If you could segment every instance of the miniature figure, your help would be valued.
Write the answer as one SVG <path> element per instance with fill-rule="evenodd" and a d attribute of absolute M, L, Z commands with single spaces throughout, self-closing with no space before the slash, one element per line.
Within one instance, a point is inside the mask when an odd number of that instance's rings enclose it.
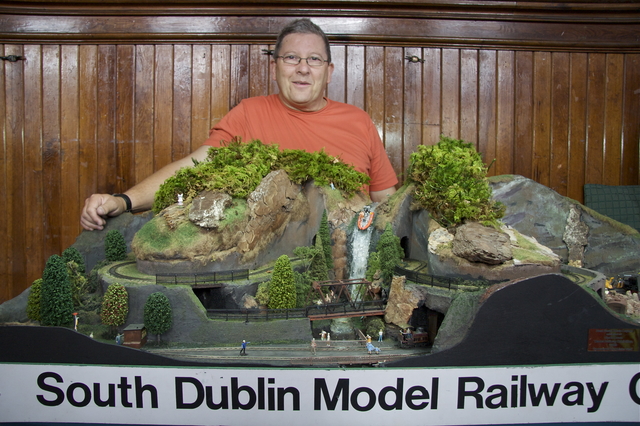
<path fill-rule="evenodd" d="M 311 343 L 311 352 L 314 354 L 312 355 L 316 355 L 316 346 L 317 346 L 315 338 L 312 338 Z"/>
<path fill-rule="evenodd" d="M 331 338 L 330 333 L 327 333 L 327 346 L 330 346 L 330 342 Z"/>
<path fill-rule="evenodd" d="M 246 340 L 243 340 L 241 345 L 240 356 L 246 356 L 246 348 L 248 343 L 250 343 L 251 342 L 246 342 Z"/>
<path fill-rule="evenodd" d="M 378 342 L 382 342 L 383 340 L 383 331 L 384 330 L 380 329 L 378 335 Z"/>
<path fill-rule="evenodd" d="M 183 199 L 183 195 L 184 194 L 180 193 L 178 195 L 178 204 L 179 206 L 183 206 L 184 198 Z"/>
<path fill-rule="evenodd" d="M 365 344 L 369 354 L 371 354 L 373 350 L 374 352 L 375 350 L 376 354 L 379 354 L 380 350 L 380 348 L 374 346 L 371 342 L 368 342 Z"/>

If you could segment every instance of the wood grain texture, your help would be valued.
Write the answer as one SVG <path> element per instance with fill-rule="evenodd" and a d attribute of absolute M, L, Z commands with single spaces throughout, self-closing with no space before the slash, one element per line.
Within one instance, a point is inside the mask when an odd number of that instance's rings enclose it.
<path fill-rule="evenodd" d="M 352 16 L 349 1 L 337 2 L 346 8 L 317 13 L 323 2 L 302 1 L 310 8 L 304 13 L 254 5 L 234 8 L 202 3 L 190 16 L 181 2 L 168 3 L 134 19 L 141 25 L 131 28 L 133 9 L 108 3 L 13 5 L 0 5 L 0 53 L 26 56 L 26 61 L 0 63 L 0 104 L 2 143 L 0 154 L 0 201 L 5 207 L 0 233 L 6 237 L 0 244 L 0 302 L 16 296 L 40 276 L 47 258 L 68 248 L 80 231 L 78 216 L 85 198 L 93 192 L 118 193 L 201 145 L 211 127 L 244 98 L 278 92 L 263 49 L 272 49 L 277 28 L 297 16 L 310 16 L 330 34 L 336 74 L 327 89 L 329 97 L 361 107 L 371 116 L 401 181 L 417 145 L 435 145 L 442 134 L 474 143 L 488 165 L 495 159 L 489 174 L 520 174 L 581 202 L 584 183 L 639 185 L 640 95 L 640 12 L 624 3 L 581 2 L 577 3 L 521 2 L 518 9 L 505 2 L 478 3 L 473 11 L 488 19 L 474 21 L 468 2 L 378 2 L 362 8 L 361 17 Z M 406 56 L 416 56 L 425 62 L 408 62 Z"/>

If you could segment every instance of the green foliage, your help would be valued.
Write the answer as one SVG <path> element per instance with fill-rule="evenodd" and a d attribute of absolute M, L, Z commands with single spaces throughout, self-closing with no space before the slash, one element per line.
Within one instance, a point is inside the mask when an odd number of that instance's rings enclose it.
<path fill-rule="evenodd" d="M 328 220 L 327 213 L 324 209 L 323 214 L 321 219 L 320 226 L 318 233 L 318 237 L 321 239 L 323 248 L 324 255 L 326 262 L 326 266 L 329 271 L 334 268 L 333 261 L 331 245 L 331 239 Z"/>
<path fill-rule="evenodd" d="M 144 306 L 143 319 L 144 317 L 144 324 L 149 333 L 154 334 L 158 336 L 164 333 L 170 329 L 172 325 L 172 309 L 169 300 L 166 295 L 161 292 L 154 292 L 148 297 Z"/>
<path fill-rule="evenodd" d="M 126 243 L 124 237 L 120 231 L 116 229 L 107 232 L 105 239 L 105 256 L 108 261 L 112 262 L 125 260 L 127 253 L 127 248 Z"/>
<path fill-rule="evenodd" d="M 255 298 L 259 305 L 262 306 L 268 306 L 269 302 L 269 282 L 263 282 L 258 285 L 258 287 Z"/>
<path fill-rule="evenodd" d="M 77 269 L 81 274 L 85 274 L 86 270 L 84 259 L 80 252 L 74 247 L 69 247 L 63 251 L 62 256 L 64 260 L 67 264 L 72 261 L 77 265 Z"/>
<path fill-rule="evenodd" d="M 309 275 L 311 280 L 320 281 L 325 281 L 329 279 L 328 274 L 328 270 L 322 239 L 320 238 L 316 238 L 315 252 L 311 260 L 309 271 Z"/>
<path fill-rule="evenodd" d="M 101 313 L 101 319 L 103 324 L 113 327 L 116 327 L 124 324 L 126 320 L 129 311 L 128 300 L 128 294 L 126 288 L 122 285 L 118 283 L 109 285 L 103 299 Z"/>
<path fill-rule="evenodd" d="M 41 298 L 42 278 L 38 278 L 32 283 L 28 298 L 26 312 L 28 318 L 34 321 L 41 321 L 41 309 L 40 300 Z"/>
<path fill-rule="evenodd" d="M 299 308 L 305 307 L 307 303 L 307 299 L 311 286 L 312 280 L 308 273 L 299 273 L 294 270 L 294 280 L 296 295 L 296 307 Z"/>
<path fill-rule="evenodd" d="M 272 171 L 283 169 L 294 183 L 303 183 L 313 178 L 318 186 L 332 184 L 351 196 L 370 180 L 364 173 L 357 172 L 354 168 L 323 152 L 309 153 L 299 150 L 288 150 L 280 151 L 277 145 L 266 145 L 256 140 L 246 143 L 235 140 L 222 147 L 212 147 L 209 151 L 207 161 L 194 162 L 194 166 L 182 168 L 163 183 L 155 195 L 153 211 L 157 213 L 176 202 L 178 193 L 183 193 L 185 202 L 189 202 L 199 193 L 204 190 L 227 193 L 235 198 L 246 198 L 260 183 L 265 176 Z"/>
<path fill-rule="evenodd" d="M 66 265 L 63 259 L 58 255 L 52 255 L 48 259 L 43 273 L 40 300 L 40 310 L 41 324 L 47 326 L 69 326 L 73 318 L 73 306 L 71 286 Z"/>
<path fill-rule="evenodd" d="M 371 317 L 367 322 L 366 334 L 373 337 L 373 338 L 377 338 L 378 334 L 381 329 L 384 330 L 385 326 L 385 324 L 383 320 L 377 317 Z"/>
<path fill-rule="evenodd" d="M 67 262 L 67 270 L 71 287 L 72 293 L 72 297 L 74 308 L 78 308 L 82 306 L 84 298 L 88 292 L 88 281 L 84 274 L 79 271 L 79 267 L 74 260 Z"/>
<path fill-rule="evenodd" d="M 369 254 L 367 265 L 367 269 L 365 275 L 366 280 L 370 281 L 374 281 L 374 276 L 377 271 L 381 270 L 380 257 L 378 252 L 374 251 Z"/>
<path fill-rule="evenodd" d="M 270 309 L 286 309 L 295 308 L 296 304 L 296 292 L 293 271 L 289 257 L 286 255 L 282 255 L 276 261 L 271 281 L 269 285 L 269 303 L 268 305 Z"/>
<path fill-rule="evenodd" d="M 438 223 L 445 227 L 461 224 L 466 220 L 492 223 L 504 215 L 504 205 L 491 200 L 492 192 L 486 178 L 487 168 L 471 143 L 464 143 L 463 141 L 441 136 L 440 142 L 434 146 L 418 146 L 418 150 L 411 155 L 408 176 L 410 181 L 415 183 L 414 201 L 418 207 L 427 210 Z"/>
<path fill-rule="evenodd" d="M 401 261 L 404 256 L 404 252 L 400 244 L 400 240 L 393 232 L 390 224 L 388 223 L 386 228 L 379 240 L 376 249 L 378 253 L 380 265 L 380 269 L 382 272 L 382 277 L 386 285 L 391 283 L 396 265 Z"/>

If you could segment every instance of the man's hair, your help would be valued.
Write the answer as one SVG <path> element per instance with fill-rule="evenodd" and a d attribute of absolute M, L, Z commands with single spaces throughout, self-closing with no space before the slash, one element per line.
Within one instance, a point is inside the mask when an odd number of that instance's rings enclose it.
<path fill-rule="evenodd" d="M 326 35 L 320 27 L 307 18 L 301 18 L 303 19 L 298 19 L 291 22 L 284 27 L 279 34 L 277 39 L 274 51 L 274 59 L 279 55 L 283 40 L 287 35 L 294 34 L 314 34 L 319 36 L 323 39 L 327 55 L 327 59 L 331 64 L 331 54 L 329 41 Z"/>

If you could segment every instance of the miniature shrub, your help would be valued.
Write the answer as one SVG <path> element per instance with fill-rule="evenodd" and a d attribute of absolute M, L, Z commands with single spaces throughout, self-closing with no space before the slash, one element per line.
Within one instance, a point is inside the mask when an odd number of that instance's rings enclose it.
<path fill-rule="evenodd" d="M 169 300 L 166 295 L 161 292 L 155 292 L 150 294 L 145 303 L 143 312 L 144 324 L 148 332 L 156 335 L 157 341 L 160 341 L 160 335 L 164 333 L 170 329 L 172 325 L 172 309 Z"/>
<path fill-rule="evenodd" d="M 390 284 L 394 274 L 395 267 L 402 259 L 404 255 L 404 252 L 400 244 L 400 240 L 393 232 L 390 224 L 389 223 L 381 236 L 376 248 L 379 257 L 380 267 L 385 284 Z"/>
<path fill-rule="evenodd" d="M 122 285 L 118 283 L 109 285 L 103 299 L 101 311 L 101 319 L 103 324 L 111 327 L 112 331 L 119 326 L 125 323 L 129 311 L 128 302 L 128 294 L 126 288 Z"/>
<path fill-rule="evenodd" d="M 329 279 L 328 274 L 328 269 L 322 239 L 317 237 L 316 241 L 315 252 L 314 250 L 309 269 L 309 275 L 311 280 L 318 281 L 325 281 Z"/>
<path fill-rule="evenodd" d="M 105 238 L 105 256 L 108 261 L 112 262 L 125 260 L 127 253 L 127 248 L 125 240 L 123 234 L 118 230 L 109 230 Z"/>
<path fill-rule="evenodd" d="M 318 237 L 321 238 L 324 255 L 326 262 L 326 266 L 328 270 L 332 270 L 334 265 L 333 264 L 333 259 L 331 245 L 331 240 L 329 227 L 327 213 L 324 209 L 323 214 L 321 219 L 320 226 L 318 233 Z"/>
<path fill-rule="evenodd" d="M 367 265 L 367 269 L 365 274 L 365 278 L 369 281 L 374 281 L 374 276 L 380 269 L 381 271 L 380 258 L 378 252 L 374 251 L 369 254 Z"/>
<path fill-rule="evenodd" d="M 439 143 L 433 146 L 418 146 L 417 152 L 411 153 L 408 180 L 415 183 L 414 202 L 417 207 L 427 210 L 438 223 L 444 227 L 454 226 L 462 223 L 466 220 L 492 223 L 504 215 L 504 206 L 490 199 L 492 192 L 486 178 L 487 170 L 480 155 L 470 143 L 442 136 Z"/>
<path fill-rule="evenodd" d="M 71 286 L 66 265 L 63 259 L 58 255 L 52 255 L 48 259 L 43 273 L 40 300 L 40 320 L 42 325 L 49 326 L 69 326 L 73 318 L 73 306 Z"/>
<path fill-rule="evenodd" d="M 271 309 L 288 309 L 295 308 L 296 304 L 296 292 L 293 271 L 289 257 L 286 255 L 282 255 L 277 260 L 275 264 L 271 281 L 269 285 L 269 302 L 268 307 Z"/>
<path fill-rule="evenodd" d="M 67 264 L 67 270 L 71 287 L 73 304 L 75 308 L 81 307 L 83 304 L 83 298 L 87 295 L 88 291 L 88 281 L 86 277 L 79 271 L 78 266 L 74 261 L 68 261 Z"/>
<path fill-rule="evenodd" d="M 76 263 L 78 271 L 82 274 L 86 274 L 86 268 L 84 259 L 80 252 L 74 247 L 69 247 L 63 251 L 62 256 L 64 260 L 67 264 L 72 261 Z"/>
<path fill-rule="evenodd" d="M 307 299 L 311 286 L 312 281 L 308 273 L 299 273 L 294 270 L 294 282 L 296 294 L 296 306 L 294 307 L 300 308 L 305 307 L 307 303 Z"/>
<path fill-rule="evenodd" d="M 263 282 L 258 285 L 258 287 L 255 298 L 259 305 L 262 306 L 268 306 L 269 298 L 269 282 Z"/>
<path fill-rule="evenodd" d="M 41 294 L 42 278 L 38 278 L 32 283 L 28 298 L 26 312 L 28 318 L 34 321 L 41 321 L 41 313 L 40 315 L 41 308 L 40 304 Z"/>
<path fill-rule="evenodd" d="M 385 324 L 383 320 L 379 318 L 375 317 L 372 318 L 371 318 L 367 321 L 366 330 L 366 334 L 373 337 L 377 338 L 378 334 L 381 329 L 384 330 Z"/>
<path fill-rule="evenodd" d="M 235 198 L 246 198 L 260 183 L 265 176 L 272 171 L 285 170 L 294 183 L 303 183 L 313 178 L 318 186 L 332 184 L 349 195 L 356 192 L 369 181 L 369 177 L 337 159 L 322 152 L 310 153 L 300 150 L 288 150 L 280 151 L 277 145 L 266 145 L 257 140 L 245 143 L 235 139 L 223 146 L 210 148 L 207 160 L 200 162 L 194 161 L 194 166 L 182 168 L 164 182 L 156 193 L 152 210 L 157 213 L 176 202 L 177 194 L 183 193 L 185 203 L 190 201 L 203 190 L 226 193 Z"/>

